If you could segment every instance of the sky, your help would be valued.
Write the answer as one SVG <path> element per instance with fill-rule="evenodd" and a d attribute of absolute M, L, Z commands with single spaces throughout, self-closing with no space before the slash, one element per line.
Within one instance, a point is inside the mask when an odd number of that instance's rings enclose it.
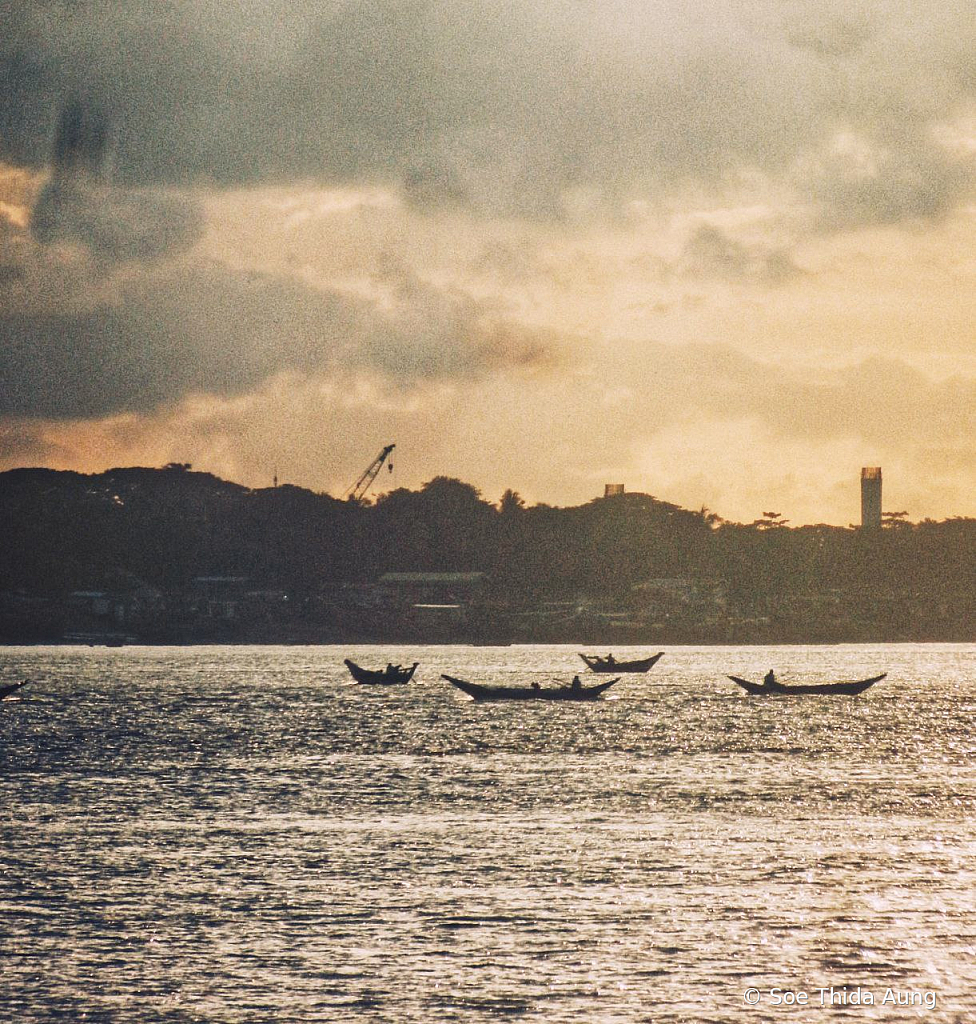
<path fill-rule="evenodd" d="M 495 502 L 510 487 L 532 503 L 577 504 L 602 494 L 605 482 L 743 522 L 776 510 L 792 523 L 858 523 L 861 466 L 883 467 L 886 511 L 906 511 L 912 521 L 976 513 L 976 6 L 939 0 L 544 0 L 358 3 L 345 0 L 171 0 L 13 0 L 0 8 L 0 470 L 30 464 L 85 471 L 180 461 L 256 488 L 279 480 L 342 496 L 384 444 L 395 443 L 394 468 L 378 486 L 418 487 L 436 475 L 459 476 Z"/>

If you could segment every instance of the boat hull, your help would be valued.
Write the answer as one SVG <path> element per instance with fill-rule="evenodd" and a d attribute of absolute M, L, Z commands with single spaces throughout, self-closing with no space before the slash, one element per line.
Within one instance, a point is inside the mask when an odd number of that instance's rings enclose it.
<path fill-rule="evenodd" d="M 344 663 L 353 677 L 358 683 L 370 685 L 402 685 L 410 682 L 418 665 L 418 663 L 394 675 L 389 675 L 383 670 L 371 670 L 365 669 L 348 659 L 344 659 Z"/>
<path fill-rule="evenodd" d="M 775 684 L 771 686 L 753 682 L 731 675 L 728 678 L 752 695 L 768 696 L 822 694 L 858 695 L 886 677 L 887 672 L 875 677 L 859 681 L 824 684 L 794 685 Z"/>
<path fill-rule="evenodd" d="M 530 700 L 559 701 L 594 701 L 619 680 L 615 679 L 602 683 L 575 689 L 570 686 L 564 686 L 556 688 L 514 687 L 489 687 L 445 675 L 441 677 L 477 701 Z"/>
<path fill-rule="evenodd" d="M 30 680 L 24 680 L 11 684 L 7 684 L 0 686 L 0 700 L 15 692 L 27 684 Z"/>
<path fill-rule="evenodd" d="M 645 673 L 663 656 L 664 652 L 660 652 L 650 658 L 623 662 L 607 663 L 605 659 L 579 653 L 581 658 L 593 672 L 610 674 L 629 673 Z"/>

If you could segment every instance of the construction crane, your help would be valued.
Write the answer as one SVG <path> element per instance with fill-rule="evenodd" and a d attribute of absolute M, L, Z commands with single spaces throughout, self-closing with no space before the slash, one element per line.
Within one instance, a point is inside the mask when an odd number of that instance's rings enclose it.
<path fill-rule="evenodd" d="M 390 444 L 382 449 L 378 456 L 374 459 L 346 494 L 346 500 L 358 503 L 362 501 L 396 444 Z M 389 469 L 391 473 L 393 467 L 392 460 L 389 464 Z"/>

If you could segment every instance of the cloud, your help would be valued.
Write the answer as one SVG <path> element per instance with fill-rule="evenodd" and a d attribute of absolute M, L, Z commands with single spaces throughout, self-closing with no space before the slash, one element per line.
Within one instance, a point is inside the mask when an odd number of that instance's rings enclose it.
<path fill-rule="evenodd" d="M 831 459 L 867 451 L 971 451 L 972 413 L 972 223 L 964 205 L 974 189 L 976 84 L 971 58 L 976 28 L 965 5 L 903 0 L 722 0 L 705 6 L 685 0 L 554 0 L 550 3 L 410 0 L 385 4 L 119 0 L 115 3 L 14 0 L 0 7 L 0 411 L 19 432 L 18 452 L 36 436 L 48 461 L 100 458 L 101 424 L 114 422 L 116 463 L 144 452 L 183 462 L 181 430 L 210 402 L 224 410 L 194 442 L 217 470 L 251 472 L 264 456 L 263 397 L 286 377 L 305 398 L 275 394 L 280 432 L 295 418 L 312 482 L 332 478 L 310 452 L 324 433 L 369 431 L 380 401 L 387 421 L 424 452 L 425 472 L 467 473 L 473 450 L 486 480 L 559 501 L 587 495 L 605 469 L 629 480 L 656 439 L 701 434 L 720 450 L 724 424 L 741 421 L 770 461 L 805 445 Z"/>
<path fill-rule="evenodd" d="M 959 178 L 944 173 L 947 154 L 927 133 L 973 100 L 973 22 L 966 7 L 927 0 L 845 4 L 803 0 L 793 4 L 656 2 L 636 5 L 626 0 L 555 0 L 550 4 L 415 0 L 394 4 L 282 2 L 215 4 L 121 0 L 114 4 L 13 0 L 0 15 L 0 152 L 13 162 L 37 167 L 45 163 L 65 96 L 82 95 L 112 122 L 115 182 L 135 186 L 215 186 L 303 180 L 338 183 L 384 182 L 399 185 L 417 204 L 458 205 L 487 214 L 564 217 L 584 195 L 587 207 L 615 208 L 632 197 L 659 198 L 699 185 L 720 191 L 753 170 L 811 188 L 814 202 L 844 199 L 845 165 L 822 161 L 812 183 L 793 167 L 819 159 L 838 132 L 849 132 L 886 152 L 877 197 L 852 196 L 850 210 L 890 218 L 934 212 L 972 186 L 972 166 Z M 925 201 L 890 197 L 912 191 L 915 171 L 932 171 L 942 183 Z"/>
<path fill-rule="evenodd" d="M 0 419 L 0 464 L 16 466 L 43 461 L 59 454 L 66 454 L 44 440 L 34 423 L 22 422 L 5 422 Z"/>
<path fill-rule="evenodd" d="M 947 444 L 968 444 L 976 434 L 976 378 L 960 376 L 938 381 L 896 359 L 874 356 L 837 369 L 821 370 L 752 358 L 722 344 L 673 346 L 650 344 L 641 347 L 641 358 L 646 380 L 658 394 L 655 410 L 642 409 L 638 415 L 656 429 L 689 417 L 756 419 L 770 433 L 783 439 L 815 441 L 856 437 L 875 447 L 915 446 L 925 440 Z"/>
<path fill-rule="evenodd" d="M 802 273 L 788 249 L 782 246 L 740 241 L 718 228 L 707 224 L 701 224 L 692 232 L 672 269 L 682 276 L 695 277 L 713 277 L 730 282 L 748 282 L 772 285 L 785 283 Z"/>
<path fill-rule="evenodd" d="M 817 207 L 814 221 L 823 230 L 849 229 L 862 226 L 930 221 L 943 215 L 965 195 L 973 184 L 973 163 L 971 159 L 954 155 L 939 143 L 928 126 L 906 125 L 882 138 L 870 138 L 847 131 L 838 132 L 819 152 L 807 154 L 798 164 L 796 180 L 801 190 Z"/>
<path fill-rule="evenodd" d="M 118 278 L 102 299 L 82 308 L 0 312 L 0 332 L 6 340 L 0 352 L 0 416 L 59 418 L 98 417 L 123 410 L 146 412 L 193 394 L 240 395 L 254 389 L 276 373 L 287 370 L 379 373 L 397 388 L 424 378 L 477 376 L 499 367 L 524 367 L 546 362 L 553 356 L 551 342 L 543 334 L 508 326 L 492 306 L 415 280 L 401 282 L 396 296 L 382 303 L 334 290 L 316 289 L 293 277 L 232 270 L 215 263 L 185 262 Z"/>
<path fill-rule="evenodd" d="M 86 245 L 95 257 L 112 262 L 149 261 L 189 250 L 202 234 L 203 223 L 200 205 L 187 198 L 171 196 L 145 189 L 137 190 L 117 188 L 89 181 L 53 179 L 42 191 L 31 220 L 33 234 L 42 243 L 77 242 Z"/>
<path fill-rule="evenodd" d="M 513 486 L 531 500 L 570 505 L 599 495 L 605 482 L 617 481 L 689 507 L 709 506 L 724 516 L 748 521 L 759 516 L 767 499 L 795 523 L 829 521 L 844 525 L 857 519 L 859 467 L 882 464 L 891 507 L 909 509 L 912 517 L 973 514 L 976 378 L 935 381 L 894 360 L 868 360 L 838 371 L 814 375 L 710 346 L 650 345 L 629 351 L 616 346 L 589 377 L 577 365 L 546 374 L 450 380 L 425 377 L 397 394 L 377 381 L 350 382 L 327 374 L 280 374 L 246 396 L 222 399 L 191 398 L 148 415 L 115 415 L 90 424 L 36 422 L 24 426 L 67 469 L 184 461 L 255 486 L 268 486 L 275 462 L 282 479 L 341 494 L 376 450 L 393 440 L 397 443 L 397 470 L 389 485 L 416 487 L 436 473 L 457 474 L 496 498 Z"/>
<path fill-rule="evenodd" d="M 126 189 L 107 183 L 110 125 L 99 108 L 76 98 L 64 105 L 53 145 L 51 178 L 43 187 L 32 212 L 31 225 L 35 238 L 42 243 L 77 242 L 86 245 L 97 259 L 113 261 L 150 260 L 189 249 L 200 237 L 203 229 L 202 210 L 193 200 L 144 189 Z"/>
<path fill-rule="evenodd" d="M 383 379 L 394 390 L 407 389 L 424 379 L 473 379 L 500 370 L 525 371 L 547 366 L 561 358 L 553 332 L 519 325 L 507 315 L 504 302 L 492 295 L 476 298 L 448 282 L 436 283 L 390 253 L 368 259 L 364 277 L 337 282 L 333 273 L 315 273 L 281 249 L 273 261 L 262 248 L 258 260 L 242 259 L 239 249 L 220 254 L 194 243 L 203 220 L 195 205 L 145 189 L 116 188 L 103 183 L 104 152 L 100 144 L 86 147 L 78 119 L 71 114 L 72 141 L 57 140 L 53 177 L 0 170 L 0 418 L 55 420 L 96 419 L 127 410 L 145 414 L 195 394 L 234 396 L 255 390 L 280 372 Z M 254 201 L 234 208 L 232 217 L 248 216 Z M 322 244 L 316 228 L 305 234 L 312 246 Z M 355 204 L 341 213 L 354 220 L 360 215 Z M 266 230 L 261 227 L 255 237 L 266 248 Z"/>

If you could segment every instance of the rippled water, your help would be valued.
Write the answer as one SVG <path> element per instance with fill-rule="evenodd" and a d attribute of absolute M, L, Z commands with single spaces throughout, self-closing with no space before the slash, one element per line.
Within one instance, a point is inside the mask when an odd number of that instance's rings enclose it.
<path fill-rule="evenodd" d="M 0 707 L 0 1019 L 21 1021 L 202 1022 L 392 1021 L 751 1022 L 769 1020 L 976 1021 L 976 645 L 672 648 L 648 675 L 624 677 L 599 704 L 474 704 L 439 678 L 442 671 L 485 683 L 567 680 L 582 667 L 572 648 L 558 646 L 373 648 L 287 647 L 107 648 L 9 648 L 0 650 L 0 680 L 38 680 Z M 887 669 L 889 677 L 862 697 L 749 698 L 723 678 L 726 671 L 758 679 L 770 667 L 791 682 L 862 678 Z M 421 661 L 414 683 L 400 688 L 358 687 L 341 665 L 347 654 L 364 665 Z M 807 993 L 808 1008 L 774 1006 L 774 988 Z M 821 987 L 835 989 L 833 1009 L 821 1008 Z M 749 988 L 759 989 L 759 1006 L 745 1004 Z"/>

